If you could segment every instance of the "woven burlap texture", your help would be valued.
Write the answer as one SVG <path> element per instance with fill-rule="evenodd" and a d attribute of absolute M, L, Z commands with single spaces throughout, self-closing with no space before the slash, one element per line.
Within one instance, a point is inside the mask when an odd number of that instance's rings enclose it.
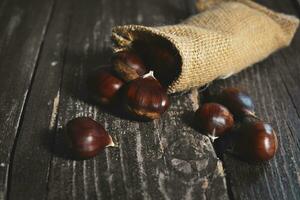
<path fill-rule="evenodd" d="M 161 37 L 169 41 L 177 50 L 181 58 L 182 66 L 174 66 L 180 72 L 178 77 L 174 77 L 174 81 L 168 88 L 169 93 L 179 92 L 204 85 L 218 78 L 224 78 L 236 73 L 249 66 L 265 58 L 273 52 L 281 48 L 289 45 L 298 26 L 299 20 L 295 17 L 275 12 L 249 0 L 240 0 L 232 1 L 223 1 L 206 9 L 202 12 L 187 19 L 179 24 L 166 26 L 154 27 L 149 27 L 137 25 L 128 25 L 115 27 L 112 31 L 112 38 L 117 46 L 113 47 L 115 51 L 129 47 L 132 42 L 140 35 L 144 33 Z"/>

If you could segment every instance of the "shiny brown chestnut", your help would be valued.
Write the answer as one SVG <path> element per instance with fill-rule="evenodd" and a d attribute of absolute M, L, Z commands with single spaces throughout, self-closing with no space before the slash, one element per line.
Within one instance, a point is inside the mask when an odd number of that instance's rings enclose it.
<path fill-rule="evenodd" d="M 254 115 L 254 104 L 251 98 L 246 92 L 242 91 L 237 88 L 227 88 L 223 90 L 219 96 L 218 102 L 225 106 L 229 109 L 231 113 L 238 117 L 244 116 L 247 115 Z"/>
<path fill-rule="evenodd" d="M 252 117 L 247 117 L 244 121 L 241 126 L 238 130 L 237 138 L 236 138 L 234 150 L 242 159 L 251 162 L 258 162 L 265 161 L 269 160 L 274 157 L 278 147 L 278 141 L 275 132 L 269 124 L 261 121 Z"/>
<path fill-rule="evenodd" d="M 194 122 L 196 126 L 210 136 L 214 137 L 213 138 L 222 136 L 227 132 L 231 130 L 234 124 L 234 120 L 232 115 L 227 108 L 217 103 L 204 103 L 195 113 L 194 118 Z"/>
<path fill-rule="evenodd" d="M 129 50 L 124 51 L 126 50 L 115 53 L 112 58 L 112 61 L 114 69 L 125 81 L 130 81 L 139 78 L 139 77 L 144 75 L 147 71 L 147 70 L 142 59 L 134 52 Z"/>
<path fill-rule="evenodd" d="M 77 158 L 84 159 L 90 158 L 95 156 L 106 147 L 110 146 L 114 146 L 114 144 L 111 137 L 105 130 L 101 125 L 92 119 L 87 117 L 80 117 L 73 119 L 67 123 L 66 130 L 66 141 L 69 146 Z"/>
<path fill-rule="evenodd" d="M 142 77 L 134 80 L 130 82 L 125 92 L 125 105 L 128 110 L 138 116 L 144 119 L 156 119 L 160 117 L 168 108 L 170 104 L 170 102 L 165 90 L 157 80 L 153 77 L 153 73 L 151 72 Z"/>
<path fill-rule="evenodd" d="M 106 105 L 111 104 L 115 100 L 117 95 L 124 84 L 125 84 L 124 81 L 114 74 L 114 72 L 109 68 L 104 68 L 98 70 L 92 74 L 89 80 L 89 86 L 92 91 L 94 99 L 95 99 L 101 103 L 101 104 Z"/>

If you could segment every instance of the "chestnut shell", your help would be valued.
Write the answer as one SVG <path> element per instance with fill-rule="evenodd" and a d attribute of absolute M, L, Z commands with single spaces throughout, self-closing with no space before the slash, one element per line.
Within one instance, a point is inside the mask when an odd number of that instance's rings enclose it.
<path fill-rule="evenodd" d="M 275 133 L 270 124 L 254 119 L 250 119 L 252 120 L 246 119 L 238 130 L 238 134 L 237 138 L 235 142 L 235 150 L 238 155 L 243 159 L 250 162 L 257 162 L 270 160 L 275 154 L 277 150 L 278 146 L 278 142 L 277 137 Z"/>
<path fill-rule="evenodd" d="M 249 95 L 245 92 L 237 88 L 226 88 L 220 93 L 218 102 L 227 107 L 230 111 L 233 114 L 237 117 L 241 117 L 247 115 L 254 115 L 254 105 L 253 101 Z"/>
<path fill-rule="evenodd" d="M 104 150 L 105 147 L 114 145 L 111 137 L 105 130 L 101 125 L 92 119 L 87 117 L 79 117 L 73 119 L 67 123 L 65 135 L 66 141 L 70 148 L 77 158 L 84 159 L 90 158 L 96 156 L 100 151 Z"/>
<path fill-rule="evenodd" d="M 205 104 L 204 104 L 195 112 L 194 121 L 195 124 L 198 128 L 206 133 L 215 137 L 219 137 L 223 135 L 227 132 L 231 130 L 234 124 L 234 120 L 232 115 L 227 108 L 217 103 L 207 103 Z"/>
<path fill-rule="evenodd" d="M 101 68 L 94 72 L 93 73 L 89 78 L 89 87 L 93 96 L 95 100 L 104 105 L 106 105 L 114 103 L 119 92 L 123 85 L 125 84 L 123 80 L 121 79 L 115 74 L 114 73 L 111 68 L 105 67 L 107 68 Z"/>
<path fill-rule="evenodd" d="M 157 78 L 163 87 L 168 87 L 179 77 L 180 73 L 180 66 L 182 65 L 181 58 L 176 48 L 168 41 L 152 35 L 148 35 L 147 40 L 139 39 L 135 40 L 132 45 L 132 48 L 136 50 L 139 54 L 143 60 L 146 66 L 151 70 L 155 72 L 155 78 Z"/>
<path fill-rule="evenodd" d="M 168 108 L 170 104 L 169 99 L 165 90 L 161 85 L 156 79 L 152 77 L 148 77 L 144 78 L 140 78 L 136 79 L 129 83 L 126 90 L 125 95 L 125 104 L 128 110 L 133 113 L 142 118 L 147 119 L 156 119 L 160 117 Z"/>
<path fill-rule="evenodd" d="M 147 70 L 142 59 L 138 56 L 139 55 L 131 50 L 125 50 L 116 53 L 113 55 L 112 60 L 113 66 L 115 71 L 126 81 L 130 81 L 140 77 L 140 76 L 144 75 L 147 71 Z"/>

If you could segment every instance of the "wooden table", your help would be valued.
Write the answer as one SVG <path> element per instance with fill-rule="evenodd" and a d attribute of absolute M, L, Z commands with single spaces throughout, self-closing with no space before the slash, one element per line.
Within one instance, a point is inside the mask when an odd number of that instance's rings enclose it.
<path fill-rule="evenodd" d="M 87 101 L 85 86 L 87 73 L 102 64 L 108 63 L 111 55 L 110 31 L 112 26 L 131 23 L 149 25 L 174 24 L 196 12 L 193 0 L 91 0 L 87 1 L 71 0 L 0 0 L 0 199 L 122 199 L 256 199 L 273 200 L 300 199 L 300 31 L 298 30 L 291 46 L 274 54 L 264 61 L 226 80 L 214 82 L 205 92 L 193 91 L 172 96 L 172 105 L 168 112 L 159 120 L 147 123 L 131 121 L 110 113 Z M 275 159 L 262 164 L 251 165 L 225 154 L 222 162 L 217 158 L 211 141 L 193 129 L 189 123 L 192 111 L 196 109 L 209 92 L 217 92 L 228 85 L 243 88 L 248 91 L 255 101 L 257 114 L 271 123 L 277 132 L 279 140 L 279 149 Z M 62 149 L 62 130 L 67 121 L 77 116 L 90 116 L 101 123 L 111 133 L 119 148 L 109 148 L 93 159 L 82 161 L 73 161 Z M 275 10 L 299 16 L 300 12 L 299 0 L 259 0 L 259 2 Z"/>

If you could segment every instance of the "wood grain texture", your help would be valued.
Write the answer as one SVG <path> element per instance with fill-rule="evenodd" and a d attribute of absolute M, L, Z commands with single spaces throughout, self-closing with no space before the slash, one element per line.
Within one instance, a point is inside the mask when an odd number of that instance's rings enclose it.
<path fill-rule="evenodd" d="M 32 1 L 32 4 L 28 4 L 24 1 L 12 0 L 14 1 L 2 1 L 0 19 L 0 100 L 0 122 L 1 120 L 0 129 L 0 199 L 6 198 L 8 175 L 10 167 L 11 152 L 12 152 L 14 143 L 25 102 L 28 93 L 38 57 L 39 52 L 52 8 L 52 1 Z M 39 11 L 34 13 L 31 11 L 35 9 Z"/>
<path fill-rule="evenodd" d="M 64 66 L 62 86 L 60 93 L 60 101 L 58 119 L 58 130 L 55 140 L 54 149 L 57 153 L 53 157 L 50 170 L 48 199 L 228 199 L 222 165 L 215 155 L 210 141 L 193 130 L 188 123 L 193 103 L 189 95 L 173 96 L 171 109 L 159 120 L 147 123 L 136 122 L 114 116 L 97 106 L 87 102 L 85 88 L 86 76 L 89 72 L 100 64 L 108 62 L 111 54 L 110 49 L 110 30 L 113 25 L 131 23 L 156 24 L 172 23 L 186 17 L 189 12 L 185 4 L 179 1 L 155 1 L 139 3 L 141 1 L 119 1 L 115 2 L 107 1 L 90 1 L 89 4 L 84 4 L 79 1 L 72 1 L 74 5 L 73 14 Z M 94 159 L 83 161 L 76 161 L 69 159 L 67 154 L 60 150 L 63 145 L 61 139 L 64 125 L 72 118 L 83 115 L 92 117 L 104 125 L 111 134 L 119 147 L 107 149 Z"/>
<path fill-rule="evenodd" d="M 216 93 L 220 92 L 222 88 L 230 86 L 242 88 L 248 92 L 253 98 L 256 105 L 256 109 L 257 115 L 266 121 L 271 123 L 277 133 L 279 141 L 279 148 L 276 157 L 269 162 L 253 165 L 240 161 L 229 153 L 224 155 L 224 166 L 226 170 L 228 184 L 229 184 L 233 200 L 234 199 L 300 199 L 300 193 L 299 169 L 300 161 L 300 142 L 299 126 L 300 128 L 299 113 L 299 98 L 300 90 L 299 86 L 300 48 L 300 32 L 298 31 L 291 46 L 276 53 L 264 61 L 257 64 L 252 68 L 246 70 L 241 73 L 223 81 L 216 81 L 209 90 L 210 93 Z M 291 14 L 297 14 L 291 2 L 287 1 L 265 1 L 261 0 L 259 2 L 278 11 Z"/>
<path fill-rule="evenodd" d="M 300 133 L 300 78 L 300 32 L 298 31 L 291 46 L 276 53 L 266 60 L 245 71 L 226 80 L 217 81 L 204 93 L 216 93 L 225 87 L 231 86 L 240 87 L 248 91 L 255 101 L 257 114 L 273 125 L 279 136 L 279 149 L 275 158 L 269 162 L 256 165 L 251 165 L 241 161 L 229 154 L 225 154 L 222 164 L 216 157 L 210 140 L 193 129 L 190 123 L 193 110 L 198 108 L 201 89 L 172 96 L 172 105 L 168 112 L 159 120 L 146 123 L 131 121 L 123 115 L 109 112 L 90 101 L 86 89 L 87 74 L 100 65 L 108 63 L 111 55 L 110 28 L 115 25 L 134 23 L 148 25 L 162 25 L 176 23 L 195 12 L 194 1 L 167 0 L 163 1 L 156 0 L 150 1 L 130 0 L 126 1 L 94 0 L 85 2 L 78 0 L 50 1 L 36 1 L 0 0 L 0 122 L 0 199 L 89 199 L 236 199 L 300 199 Z M 103 124 L 113 137 L 119 147 L 107 149 L 94 159 L 83 161 L 72 160 L 64 145 L 62 138 L 64 125 L 75 116 L 90 116 Z M 258 0 L 259 2 L 281 12 L 300 15 L 298 0 L 281 1 Z M 224 175 L 227 179 L 228 194 Z"/>
<path fill-rule="evenodd" d="M 58 1 L 53 12 L 40 54 L 34 78 L 26 105 L 23 119 L 18 136 L 15 149 L 12 170 L 9 179 L 9 199 L 46 199 L 47 195 L 48 174 L 52 155 L 51 148 L 53 141 L 56 128 L 56 118 L 58 110 L 60 89 L 60 84 L 62 77 L 65 51 L 68 40 L 69 24 L 71 18 L 72 4 L 68 1 Z M 31 182 L 35 184 L 27 184 Z"/>

